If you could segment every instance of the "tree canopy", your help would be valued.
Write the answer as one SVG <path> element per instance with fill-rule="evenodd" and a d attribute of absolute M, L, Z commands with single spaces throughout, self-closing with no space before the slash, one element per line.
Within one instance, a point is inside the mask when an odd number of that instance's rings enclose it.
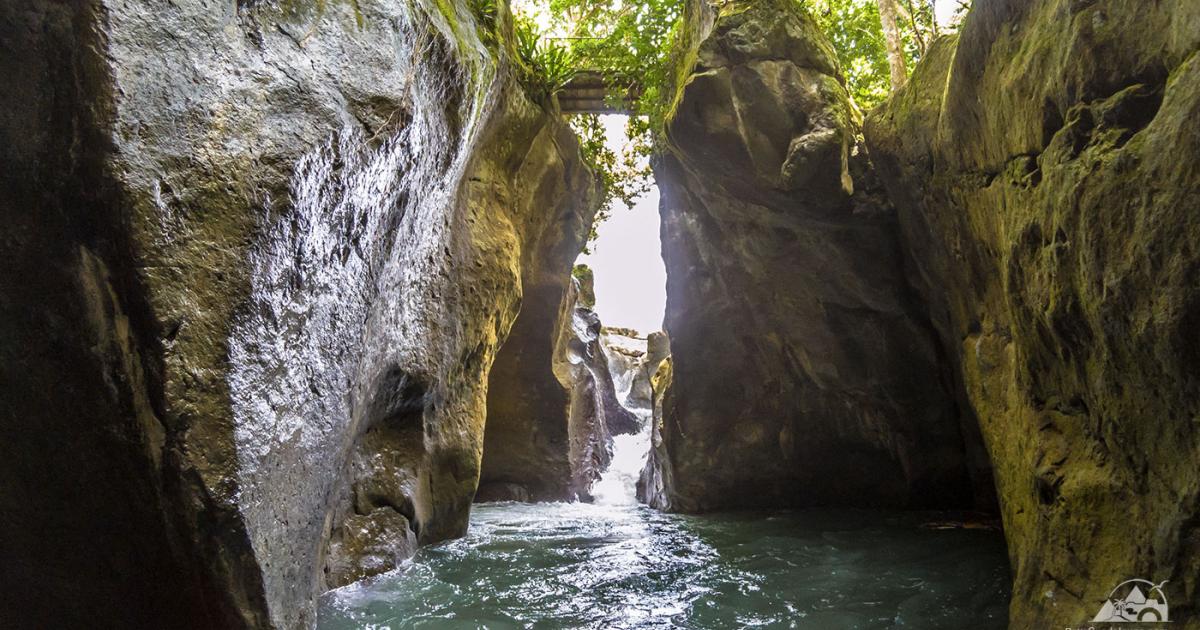
<path fill-rule="evenodd" d="M 527 89 L 536 97 L 549 97 L 566 85 L 577 70 L 597 71 L 603 75 L 615 94 L 625 94 L 635 85 L 627 129 L 632 148 L 624 152 L 613 151 L 605 142 L 603 127 L 595 115 L 573 115 L 571 123 L 580 136 L 584 153 L 602 181 L 606 195 L 597 223 L 608 216 L 616 199 L 629 204 L 651 184 L 645 158 L 652 151 L 655 133 L 660 131 L 669 101 L 667 93 L 670 56 L 681 21 L 684 0 L 514 0 L 517 49 Z M 795 0 L 814 17 L 833 45 L 853 100 L 860 109 L 867 110 L 883 102 L 890 93 L 888 51 L 880 19 L 879 0 Z M 939 32 L 932 0 L 884 0 L 895 15 L 907 68 L 913 67 Z M 970 0 L 952 0 L 958 2 L 958 15 L 962 14 Z M 472 0 L 487 5 L 495 0 Z"/>
<path fill-rule="evenodd" d="M 598 70 L 618 89 L 635 83 L 641 90 L 634 103 L 634 113 L 652 119 L 661 119 L 669 53 L 682 12 L 683 0 L 519 0 L 513 6 L 519 27 L 542 41 L 545 50 L 565 49 L 576 69 Z M 881 24 L 878 0 L 796 0 L 814 17 L 833 44 L 852 93 L 860 109 L 868 109 L 882 102 L 889 93 L 887 53 Z M 920 59 L 939 30 L 934 14 L 934 0 L 887 0 L 896 6 L 907 66 L 911 68 Z M 960 14 L 968 0 L 957 0 Z"/>

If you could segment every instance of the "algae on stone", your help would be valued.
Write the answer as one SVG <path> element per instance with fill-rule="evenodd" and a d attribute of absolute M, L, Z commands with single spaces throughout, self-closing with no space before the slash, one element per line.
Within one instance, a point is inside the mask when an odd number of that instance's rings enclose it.
<path fill-rule="evenodd" d="M 1003 1 L 975 4 L 958 37 L 939 41 L 902 91 L 868 118 L 867 145 L 899 213 L 906 240 L 908 275 L 927 302 L 959 391 L 977 418 L 993 465 L 1014 577 L 1012 627 L 1068 627 L 1092 618 L 1116 583 L 1135 577 L 1166 583 L 1172 618 L 1185 628 L 1200 627 L 1195 617 L 1200 556 L 1200 478 L 1194 465 L 1200 452 L 1200 383 L 1195 368 L 1200 346 L 1199 242 L 1200 154 L 1200 4 L 1186 0 L 1154 2 Z"/>

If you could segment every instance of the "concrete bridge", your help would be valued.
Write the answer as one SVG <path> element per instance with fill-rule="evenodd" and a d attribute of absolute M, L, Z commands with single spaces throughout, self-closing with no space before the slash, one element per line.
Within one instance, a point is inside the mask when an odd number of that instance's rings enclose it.
<path fill-rule="evenodd" d="M 585 70 L 576 73 L 575 77 L 556 95 L 562 112 L 566 114 L 583 114 L 587 113 L 604 114 L 630 114 L 632 109 L 631 104 L 640 92 L 640 87 L 631 81 L 627 90 L 615 99 L 609 97 L 612 87 L 599 72 Z"/>

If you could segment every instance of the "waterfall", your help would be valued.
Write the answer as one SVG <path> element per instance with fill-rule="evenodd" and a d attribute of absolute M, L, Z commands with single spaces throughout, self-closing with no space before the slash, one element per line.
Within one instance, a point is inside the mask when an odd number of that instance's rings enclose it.
<path fill-rule="evenodd" d="M 636 484 L 650 450 L 650 433 L 652 410 L 647 406 L 638 402 L 631 394 L 639 377 L 644 378 L 643 364 L 646 353 L 646 339 L 606 333 L 601 338 L 618 401 L 638 418 L 640 429 L 634 434 L 617 435 L 612 438 L 612 454 L 611 463 L 591 489 L 595 504 L 604 505 L 636 505 Z"/>
<path fill-rule="evenodd" d="M 636 483 L 645 463 L 650 447 L 650 424 L 639 410 L 638 415 L 643 422 L 642 427 L 636 434 L 630 434 L 614 436 L 612 446 L 612 460 L 609 467 L 592 487 L 594 502 L 601 505 L 636 505 Z"/>

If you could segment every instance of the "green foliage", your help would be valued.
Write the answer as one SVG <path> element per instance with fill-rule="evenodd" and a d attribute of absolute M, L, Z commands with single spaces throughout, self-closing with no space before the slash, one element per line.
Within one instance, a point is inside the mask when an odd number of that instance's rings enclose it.
<path fill-rule="evenodd" d="M 876 106 L 889 96 L 890 84 L 885 42 L 881 26 L 877 0 L 800 0 L 814 17 L 834 46 L 849 89 L 859 107 L 865 110 Z M 930 44 L 940 33 L 935 18 L 933 0 L 896 0 L 899 11 L 899 24 L 903 39 L 907 67 L 911 70 L 925 54 Z M 970 5 L 970 0 L 959 0 L 954 25 L 959 21 Z"/>
<path fill-rule="evenodd" d="M 605 145 L 603 128 L 597 116 L 574 116 L 570 121 L 581 140 L 584 157 L 594 169 L 604 189 L 604 199 L 595 226 L 608 217 L 618 199 L 629 205 L 652 184 L 647 161 L 671 107 L 674 66 L 672 60 L 676 47 L 685 47 L 679 38 L 684 0 L 524 0 L 525 15 L 516 17 L 516 50 L 529 74 L 522 80 L 532 93 L 549 97 L 563 87 L 579 68 L 600 72 L 608 83 L 610 97 L 629 94 L 631 114 L 626 128 L 632 149 L 619 154 Z M 889 71 L 877 0 L 794 0 L 809 11 L 833 43 L 851 94 L 860 108 L 869 109 L 887 98 L 890 91 Z M 932 0 L 897 0 L 909 68 L 913 67 L 937 33 Z M 535 14 L 548 28 L 550 36 L 544 36 L 534 23 Z M 729 0 L 721 0 L 721 6 L 729 6 Z"/>
<path fill-rule="evenodd" d="M 609 217 L 618 202 L 630 206 L 653 185 L 648 162 L 655 131 L 662 128 L 667 99 L 664 93 L 670 52 L 682 7 L 682 0 L 549 0 L 548 4 L 537 4 L 535 9 L 551 26 L 552 40 L 572 52 L 574 66 L 601 73 L 609 87 L 610 98 L 619 99 L 620 94 L 632 96 L 626 130 L 630 143 L 625 151 L 615 151 L 606 144 L 604 128 L 597 115 L 573 115 L 569 122 L 581 140 L 582 155 L 599 179 L 603 197 L 588 242 L 595 241 L 597 227 Z M 518 32 L 518 50 L 531 46 Z"/>
<path fill-rule="evenodd" d="M 469 7 L 480 29 L 481 40 L 488 46 L 494 46 L 497 40 L 496 35 L 498 23 L 499 9 L 496 0 L 469 0 Z"/>
<path fill-rule="evenodd" d="M 594 276 L 593 272 L 587 264 L 576 264 L 572 271 L 572 276 L 579 282 L 579 294 L 578 298 L 580 303 L 587 308 L 594 308 L 596 301 L 594 290 Z"/>
<path fill-rule="evenodd" d="M 887 98 L 890 89 L 889 70 L 884 39 L 876 0 L 808 0 L 805 5 L 832 43 L 837 55 L 850 92 L 857 104 L 866 110 Z"/>
<path fill-rule="evenodd" d="M 515 45 L 520 67 L 519 78 L 529 94 L 536 99 L 548 99 L 561 90 L 574 76 L 577 71 L 576 55 L 569 47 L 555 40 L 544 38 L 537 26 L 532 20 L 522 17 L 517 17 L 514 22 Z"/>
<path fill-rule="evenodd" d="M 570 117 L 569 121 L 580 140 L 581 154 L 598 178 L 603 196 L 587 242 L 592 243 L 597 238 L 597 228 L 610 216 L 614 206 L 618 200 L 631 208 L 638 197 L 647 192 L 652 184 L 650 171 L 644 156 L 650 148 L 635 144 L 629 150 L 618 153 L 607 145 L 605 130 L 597 114 L 584 114 Z M 631 117 L 630 122 L 636 120 Z"/>
<path fill-rule="evenodd" d="M 661 126 L 666 99 L 663 93 L 668 71 L 668 59 L 682 8 L 682 0 L 551 0 L 545 9 L 562 41 L 569 42 L 582 67 L 602 73 L 610 87 L 610 95 L 632 94 L 631 110 L 634 115 L 644 117 L 646 124 L 633 130 L 640 133 Z"/>
<path fill-rule="evenodd" d="M 554 41 L 550 41 L 539 47 L 539 53 L 535 60 L 535 65 L 544 81 L 547 95 L 559 92 L 576 74 L 575 56 L 569 48 Z"/>

